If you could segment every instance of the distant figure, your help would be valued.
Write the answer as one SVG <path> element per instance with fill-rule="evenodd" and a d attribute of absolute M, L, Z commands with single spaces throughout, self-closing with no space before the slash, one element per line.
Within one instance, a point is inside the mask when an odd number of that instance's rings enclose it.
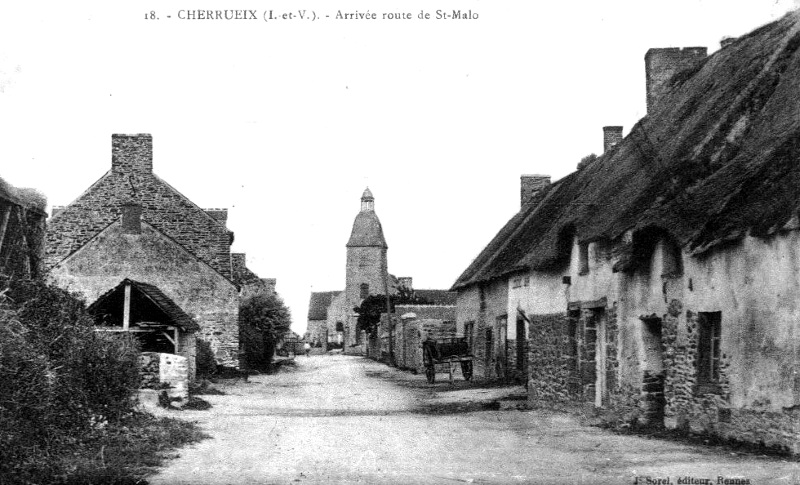
<path fill-rule="evenodd" d="M 304 348 L 305 354 L 308 358 L 310 356 L 310 352 L 311 348 L 310 344 L 307 341 L 305 344 L 304 342 Z"/>

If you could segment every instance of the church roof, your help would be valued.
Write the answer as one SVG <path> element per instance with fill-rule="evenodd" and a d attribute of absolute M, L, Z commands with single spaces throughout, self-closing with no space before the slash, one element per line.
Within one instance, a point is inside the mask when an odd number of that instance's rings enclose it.
<path fill-rule="evenodd" d="M 356 216 L 350 238 L 346 246 L 349 247 L 377 247 L 388 248 L 384 238 L 380 221 L 374 211 L 362 211 Z"/>
<path fill-rule="evenodd" d="M 374 200 L 374 197 L 368 187 L 367 187 L 363 193 L 362 196 L 362 200 Z"/>

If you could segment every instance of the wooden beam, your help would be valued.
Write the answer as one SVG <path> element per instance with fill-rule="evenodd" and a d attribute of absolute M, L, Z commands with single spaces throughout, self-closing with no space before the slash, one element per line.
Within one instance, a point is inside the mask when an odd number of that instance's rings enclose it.
<path fill-rule="evenodd" d="M 4 211 L 2 217 L 2 221 L 0 221 L 0 252 L 2 252 L 2 248 L 5 235 L 11 211 L 14 206 L 9 206 L 7 210 Z"/>
<path fill-rule="evenodd" d="M 123 330 L 128 330 L 130 325 L 130 308 L 131 288 L 131 284 L 126 282 L 124 298 L 123 321 Z"/>
<path fill-rule="evenodd" d="M 176 347 L 176 343 L 167 331 L 162 331 L 162 334 L 166 337 L 168 341 L 172 343 L 174 347 Z"/>

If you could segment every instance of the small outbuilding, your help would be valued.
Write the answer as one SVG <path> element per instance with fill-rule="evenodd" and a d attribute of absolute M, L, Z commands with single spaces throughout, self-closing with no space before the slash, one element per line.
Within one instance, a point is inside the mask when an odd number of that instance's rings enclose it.
<path fill-rule="evenodd" d="M 168 353 L 186 357 L 189 362 L 190 375 L 194 373 L 196 350 L 196 332 L 200 329 L 196 321 L 177 305 L 156 286 L 126 278 L 115 287 L 102 295 L 88 307 L 88 311 L 95 317 L 97 331 L 125 332 L 134 333 L 141 343 L 142 352 Z"/>

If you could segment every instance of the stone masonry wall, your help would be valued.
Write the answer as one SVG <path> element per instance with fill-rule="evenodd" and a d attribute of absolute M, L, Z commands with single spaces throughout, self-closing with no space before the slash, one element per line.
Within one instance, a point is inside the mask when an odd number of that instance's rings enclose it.
<path fill-rule="evenodd" d="M 53 216 L 48 225 L 46 240 L 46 262 L 48 267 L 52 267 L 78 249 L 121 216 L 121 204 L 132 199 L 142 205 L 142 220 L 153 225 L 227 278 L 231 278 L 230 247 L 233 235 L 219 222 L 165 182 L 152 173 L 152 140 L 149 134 L 132 136 L 114 135 L 112 139 L 112 169 L 91 186 L 71 204 Z"/>
<path fill-rule="evenodd" d="M 530 315 L 528 356 L 529 362 L 529 379 L 528 383 L 529 399 L 533 404 L 539 404 L 543 402 L 556 403 L 568 403 L 581 397 L 580 381 L 577 365 L 573 351 L 575 343 L 574 336 L 569 334 L 569 317 L 564 313 L 544 315 Z"/>
<path fill-rule="evenodd" d="M 196 337 L 209 343 L 219 365 L 239 367 L 238 290 L 234 284 L 148 224 L 143 224 L 141 235 L 124 234 L 120 223 L 115 223 L 71 256 L 51 269 L 49 279 L 60 287 L 82 294 L 89 305 L 101 295 L 127 278 L 155 285 L 196 321 L 200 327 Z"/>
<path fill-rule="evenodd" d="M 766 405 L 743 409 L 732 407 L 729 378 L 731 367 L 726 354 L 722 355 L 717 385 L 709 388 L 698 389 L 697 370 L 699 327 L 699 313 L 687 309 L 684 329 L 678 328 L 682 306 L 679 301 L 673 300 L 670 305 L 669 312 L 663 323 L 662 332 L 666 373 L 664 385 L 665 409 L 665 423 L 667 427 L 689 429 L 694 432 L 718 435 L 724 438 L 763 444 L 784 449 L 794 453 L 800 453 L 800 410 L 795 408 L 777 412 L 768 410 Z"/>

